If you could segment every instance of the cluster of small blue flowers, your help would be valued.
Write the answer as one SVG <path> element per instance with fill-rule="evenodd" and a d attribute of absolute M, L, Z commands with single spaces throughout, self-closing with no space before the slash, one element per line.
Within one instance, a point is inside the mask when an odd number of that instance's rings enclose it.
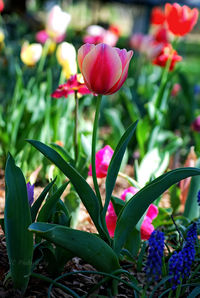
<path fill-rule="evenodd" d="M 164 242 L 165 238 L 164 237 L 164 233 L 160 231 L 156 230 L 154 230 L 151 235 L 148 241 L 149 244 L 147 261 L 145 266 L 145 270 L 146 276 L 149 282 L 151 282 L 153 279 L 158 280 L 161 275 L 162 271 L 162 260 L 164 248 Z"/>
<path fill-rule="evenodd" d="M 172 282 L 172 290 L 175 290 L 178 284 L 180 284 L 181 280 L 181 279 L 186 278 L 189 276 L 191 269 L 192 264 L 195 259 L 195 244 L 197 237 L 197 226 L 194 222 L 188 231 L 185 244 L 182 250 L 178 253 L 177 254 L 176 250 L 169 260 L 169 275 L 173 276 L 171 280 Z"/>
<path fill-rule="evenodd" d="M 197 196 L 197 202 L 200 207 L 200 191 L 199 189 Z"/>

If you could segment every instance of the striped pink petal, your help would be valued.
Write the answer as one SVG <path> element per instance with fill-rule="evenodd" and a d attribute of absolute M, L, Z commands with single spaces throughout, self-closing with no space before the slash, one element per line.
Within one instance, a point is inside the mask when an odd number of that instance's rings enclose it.
<path fill-rule="evenodd" d="M 85 82 L 89 89 L 98 94 L 107 94 L 112 87 L 118 82 L 121 76 L 122 72 L 122 65 L 121 60 L 116 50 L 110 46 L 105 44 L 98 44 L 87 54 L 83 60 L 81 65 L 82 57 L 80 59 L 80 64 L 82 68 L 82 72 Z"/>
<path fill-rule="evenodd" d="M 95 46 L 95 45 L 87 43 L 85 44 L 79 48 L 78 53 L 78 63 L 81 73 L 82 71 L 82 64 L 85 57 Z"/>

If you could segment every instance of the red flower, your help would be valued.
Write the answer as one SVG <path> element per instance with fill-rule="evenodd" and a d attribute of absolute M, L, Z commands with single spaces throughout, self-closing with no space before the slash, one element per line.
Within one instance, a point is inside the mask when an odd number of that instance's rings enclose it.
<path fill-rule="evenodd" d="M 168 60 L 169 59 L 171 59 L 171 63 L 169 69 L 171 72 L 174 68 L 176 63 L 182 60 L 182 57 L 177 54 L 177 50 L 176 52 L 172 47 L 171 44 L 166 44 L 168 45 L 164 45 L 162 50 L 160 54 L 153 60 L 153 64 L 158 65 L 162 67 L 165 67 Z"/>
<path fill-rule="evenodd" d="M 157 7 L 156 7 L 152 9 L 151 18 L 151 24 L 154 25 L 162 25 L 165 21 L 165 15 L 161 8 Z"/>
<path fill-rule="evenodd" d="M 164 44 L 169 42 L 168 34 L 168 30 L 163 26 L 161 27 L 159 27 L 157 31 L 154 34 L 155 41 L 160 43 L 164 43 Z"/>
<path fill-rule="evenodd" d="M 4 8 L 4 4 L 3 0 L 0 0 L 0 12 L 2 12 Z"/>
<path fill-rule="evenodd" d="M 196 8 L 192 9 L 190 9 L 187 5 L 181 6 L 177 3 L 171 4 L 167 3 L 165 6 L 165 9 L 166 21 L 168 25 L 168 29 L 175 35 L 179 36 L 183 36 L 191 31 L 196 23 L 198 18 L 198 11 Z"/>
<path fill-rule="evenodd" d="M 58 98 L 63 97 L 67 98 L 69 94 L 72 94 L 76 92 L 79 94 L 83 95 L 86 94 L 90 94 L 91 92 L 84 83 L 80 82 L 80 80 L 78 80 L 77 75 L 74 75 L 70 77 L 70 78 L 67 82 L 67 83 L 61 85 L 53 92 L 51 96 L 54 98 Z"/>

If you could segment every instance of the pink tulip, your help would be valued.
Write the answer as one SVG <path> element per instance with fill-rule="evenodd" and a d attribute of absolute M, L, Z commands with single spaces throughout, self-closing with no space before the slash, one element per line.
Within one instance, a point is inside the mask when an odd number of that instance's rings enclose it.
<path fill-rule="evenodd" d="M 114 152 L 110 146 L 108 145 L 105 146 L 105 147 L 100 150 L 96 153 L 96 162 L 95 160 L 96 168 L 96 176 L 99 178 L 103 178 L 107 176 L 107 173 L 108 169 L 112 156 Z M 92 176 L 92 167 L 90 164 L 88 175 L 91 176 Z"/>
<path fill-rule="evenodd" d="M 158 213 L 158 209 L 155 205 L 151 204 L 148 209 L 141 226 L 140 232 L 142 241 L 143 240 L 148 240 L 151 234 L 154 230 L 154 226 L 152 224 L 153 219 L 157 217 Z M 114 210 L 114 208 L 112 202 L 109 203 L 107 214 L 106 217 L 106 223 L 110 237 L 114 237 L 115 227 L 116 229 L 117 216 Z M 125 201 L 126 199 L 127 194 L 131 194 L 134 196 L 138 191 L 138 189 L 134 187 L 130 187 L 127 189 L 125 189 L 121 196 L 121 200 Z"/>
<path fill-rule="evenodd" d="M 158 209 L 155 205 L 151 204 L 149 207 L 147 212 L 142 223 L 140 231 L 141 235 L 141 239 L 144 240 L 148 240 L 151 234 L 154 230 L 154 226 L 152 224 L 153 219 L 157 217 L 158 213 Z"/>
<path fill-rule="evenodd" d="M 114 208 L 112 202 L 110 202 L 108 208 L 106 218 L 106 223 L 110 237 L 114 237 L 115 227 L 116 229 L 117 216 L 114 210 Z M 135 195 L 138 191 L 138 189 L 134 187 L 130 187 L 126 189 L 122 192 L 121 198 L 124 202 L 126 199 L 126 195 L 129 194 Z"/>
<path fill-rule="evenodd" d="M 125 49 L 121 50 L 117 48 L 104 44 L 93 45 L 87 43 L 82 46 L 78 51 L 78 59 L 79 67 L 81 71 L 84 78 L 85 83 L 89 89 L 93 92 L 97 94 L 112 94 L 119 90 L 125 81 L 127 77 L 129 64 L 131 58 L 133 54 L 133 51 L 126 51 Z"/>
<path fill-rule="evenodd" d="M 46 30 L 42 30 L 36 33 L 36 41 L 43 44 L 49 39 L 49 35 L 47 34 Z"/>

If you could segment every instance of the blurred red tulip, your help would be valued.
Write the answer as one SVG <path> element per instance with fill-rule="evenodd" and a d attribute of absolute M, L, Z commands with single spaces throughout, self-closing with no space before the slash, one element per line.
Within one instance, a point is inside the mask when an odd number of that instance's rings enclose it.
<path fill-rule="evenodd" d="M 133 54 L 133 51 L 121 50 L 117 48 L 104 44 L 93 45 L 87 43 L 82 46 L 78 51 L 78 59 L 79 67 L 83 75 L 85 83 L 89 89 L 93 92 L 97 94 L 112 94 L 119 90 L 127 78 L 129 63 Z"/>
<path fill-rule="evenodd" d="M 162 67 L 165 67 L 168 60 L 169 59 L 171 59 L 171 63 L 169 69 L 171 72 L 174 68 L 176 63 L 182 60 L 182 57 L 177 54 L 177 50 L 176 52 L 172 47 L 171 44 L 168 44 L 164 45 L 162 50 L 160 54 L 153 60 L 153 64 L 158 65 Z"/>
<path fill-rule="evenodd" d="M 151 18 L 151 24 L 154 25 L 162 25 L 165 21 L 165 15 L 161 8 L 160 7 L 156 7 L 152 9 Z"/>
<path fill-rule="evenodd" d="M 198 15 L 198 11 L 196 8 L 192 9 L 190 9 L 187 5 L 181 6 L 177 3 L 172 3 L 174 4 L 167 3 L 165 6 L 165 10 L 166 20 L 168 27 L 169 30 L 175 35 L 179 36 L 183 36 L 191 31 L 196 23 L 197 23 Z"/>
<path fill-rule="evenodd" d="M 3 0 L 0 0 L 0 12 L 2 12 L 4 8 L 4 4 Z"/>

